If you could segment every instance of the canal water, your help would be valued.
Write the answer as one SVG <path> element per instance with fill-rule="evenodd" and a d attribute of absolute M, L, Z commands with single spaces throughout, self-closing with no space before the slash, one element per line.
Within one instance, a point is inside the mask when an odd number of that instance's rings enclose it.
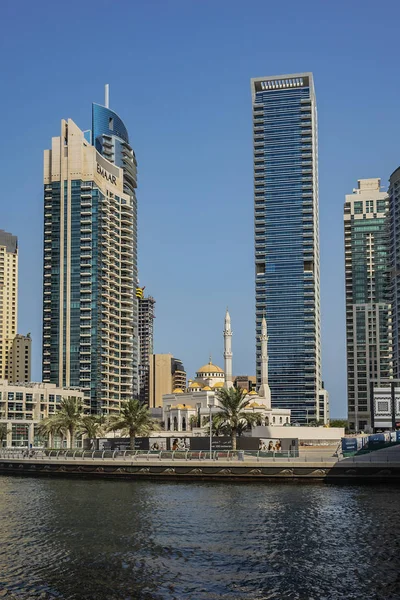
<path fill-rule="evenodd" d="M 366 487 L 284 483 L 273 484 L 128 482 L 8 477 L 0 477 L 0 597 L 25 600 L 35 598 L 53 598 L 69 600 L 126 600 L 181 599 L 202 600 L 225 599 L 276 600 L 400 599 L 400 489 L 381 485 Z"/>

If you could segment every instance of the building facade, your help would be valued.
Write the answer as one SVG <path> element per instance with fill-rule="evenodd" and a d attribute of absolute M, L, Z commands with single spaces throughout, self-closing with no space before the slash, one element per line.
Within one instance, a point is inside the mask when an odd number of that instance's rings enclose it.
<path fill-rule="evenodd" d="M 37 427 L 41 420 L 52 415 L 57 411 L 62 399 L 70 396 L 80 399 L 84 404 L 84 395 L 82 391 L 72 388 L 59 388 L 55 384 L 31 383 L 12 384 L 5 380 L 0 380 L 0 423 L 7 424 L 7 438 L 2 442 L 9 447 L 18 446 L 40 445 L 41 441 L 37 431 Z"/>
<path fill-rule="evenodd" d="M 178 359 L 174 358 L 171 354 L 153 354 L 150 356 L 149 369 L 149 407 L 154 409 L 162 407 L 162 401 L 163 395 L 172 393 L 176 389 L 185 390 L 186 384 L 186 374 L 182 362 Z"/>
<path fill-rule="evenodd" d="M 319 393 L 321 386 L 320 296 L 320 266 L 319 243 L 317 116 L 313 77 L 311 73 L 251 79 L 253 116 L 254 162 L 254 210 L 256 301 L 256 333 L 257 341 L 256 366 L 257 384 L 261 386 L 261 324 L 264 314 L 268 323 L 269 345 L 269 383 L 272 395 L 273 407 L 290 409 L 292 421 L 303 423 L 317 418 Z"/>
<path fill-rule="evenodd" d="M 119 411 L 121 402 L 131 397 L 135 387 L 136 299 L 136 205 L 131 174 L 127 177 L 124 169 L 106 158 L 88 141 L 87 137 L 71 119 L 61 121 L 61 136 L 53 138 L 51 150 L 46 150 L 44 156 L 44 262 L 43 317 L 43 381 L 61 387 L 77 387 L 83 390 L 93 413 L 112 414 Z M 133 157 L 127 151 L 129 165 Z M 98 135 L 100 125 L 94 131 Z"/>
<path fill-rule="evenodd" d="M 393 375 L 396 379 L 400 379 L 400 167 L 394 171 L 390 177 L 389 188 L 389 249 L 390 271 L 390 298 L 392 309 L 392 334 L 393 356 Z"/>
<path fill-rule="evenodd" d="M 154 320 L 155 316 L 154 311 L 155 301 L 153 297 L 149 296 L 144 296 L 144 288 L 138 287 L 136 293 L 138 304 L 138 340 L 139 350 L 138 354 L 139 358 L 138 367 L 139 389 L 139 397 L 140 401 L 149 404 L 150 400 L 150 389 L 149 385 L 150 369 L 150 357 L 153 353 L 153 345 L 154 339 L 153 335 L 154 327 Z"/>
<path fill-rule="evenodd" d="M 344 209 L 346 313 L 347 379 L 349 428 L 356 431 L 363 430 L 371 427 L 371 396 L 370 383 L 373 379 L 378 382 L 392 376 L 392 336 L 390 290 L 388 219 L 388 208 L 389 200 L 387 194 L 381 190 L 380 179 L 366 179 L 358 181 L 358 185 L 352 194 L 346 195 Z"/>
<path fill-rule="evenodd" d="M 371 428 L 373 432 L 400 429 L 400 380 L 396 378 L 384 381 L 372 381 L 370 385 L 371 391 Z"/>
<path fill-rule="evenodd" d="M 0 229 L 0 379 L 5 379 L 10 377 L 10 360 L 12 351 L 13 341 L 17 331 L 18 293 L 18 244 L 17 237 Z"/>
<path fill-rule="evenodd" d="M 32 342 L 30 334 L 25 335 L 17 334 L 14 338 L 11 351 L 9 374 L 8 372 L 10 383 L 31 382 L 31 348 Z"/>

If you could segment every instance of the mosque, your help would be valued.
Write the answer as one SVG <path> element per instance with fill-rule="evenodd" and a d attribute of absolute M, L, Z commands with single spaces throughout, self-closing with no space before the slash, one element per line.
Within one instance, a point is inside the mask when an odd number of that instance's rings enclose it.
<path fill-rule="evenodd" d="M 195 379 L 189 381 L 186 391 L 175 389 L 171 394 L 163 395 L 163 419 L 166 431 L 188 432 L 193 428 L 195 432 L 202 422 L 204 417 L 209 417 L 209 412 L 218 413 L 220 405 L 218 397 L 218 390 L 222 388 L 228 389 L 233 387 L 232 364 L 232 335 L 230 314 L 227 309 L 225 317 L 224 338 L 224 370 L 212 363 L 211 356 L 208 364 L 201 367 L 196 373 Z M 271 407 L 271 393 L 268 382 L 268 345 L 267 326 L 265 316 L 262 321 L 260 341 L 261 341 L 261 384 L 258 391 L 245 392 L 245 398 L 250 401 L 244 412 L 258 415 L 260 425 L 269 425 L 282 426 L 290 423 L 290 409 L 276 409 Z"/>

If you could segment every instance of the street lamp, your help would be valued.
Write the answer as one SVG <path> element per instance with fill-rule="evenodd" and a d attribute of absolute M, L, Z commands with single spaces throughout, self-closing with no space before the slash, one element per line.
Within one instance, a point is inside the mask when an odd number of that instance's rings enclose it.
<path fill-rule="evenodd" d="M 209 402 L 208 406 L 209 410 L 209 420 L 210 430 L 209 434 L 210 452 L 210 460 L 212 456 L 212 409 L 213 405 L 212 400 L 211 398 L 208 398 Z"/>

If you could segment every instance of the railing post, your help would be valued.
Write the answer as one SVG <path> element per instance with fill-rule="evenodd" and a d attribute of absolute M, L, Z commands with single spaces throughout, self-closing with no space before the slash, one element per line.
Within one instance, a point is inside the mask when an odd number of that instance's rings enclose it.
<path fill-rule="evenodd" d="M 189 450 L 186 450 L 185 460 L 187 461 L 188 460 L 188 456 Z"/>
<path fill-rule="evenodd" d="M 172 454 L 172 460 L 174 460 L 175 451 L 173 451 Z"/>
<path fill-rule="evenodd" d="M 102 453 L 102 458 L 104 461 L 105 450 L 103 450 Z"/>
<path fill-rule="evenodd" d="M 112 459 L 116 458 L 115 457 L 115 453 L 118 451 L 116 450 L 113 451 Z"/>

